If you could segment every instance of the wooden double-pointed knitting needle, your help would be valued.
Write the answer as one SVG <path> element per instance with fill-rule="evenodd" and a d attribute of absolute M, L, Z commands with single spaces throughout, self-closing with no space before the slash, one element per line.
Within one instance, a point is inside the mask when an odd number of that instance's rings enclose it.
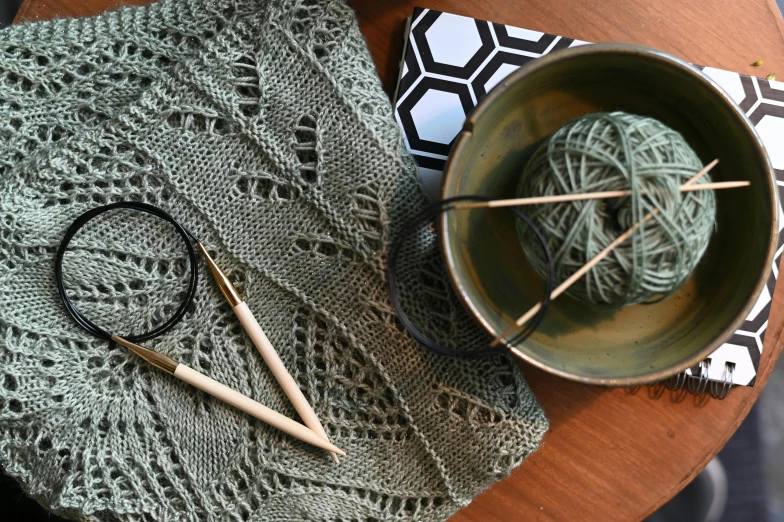
<path fill-rule="evenodd" d="M 303 394 L 299 386 L 287 370 L 271 343 L 250 310 L 226 275 L 213 260 L 201 242 L 196 242 L 206 261 L 221 291 L 227 300 L 260 354 L 305 424 L 325 440 L 329 441 L 327 435 L 317 416 Z M 330 454 L 335 463 L 340 463 L 335 451 Z"/>
<path fill-rule="evenodd" d="M 550 301 L 554 300 L 563 293 L 573 284 L 607 256 L 615 248 L 624 242 L 643 224 L 651 220 L 659 209 L 655 209 L 619 236 L 606 247 L 551 292 Z M 501 343 L 503 339 L 530 320 L 543 307 L 540 301 L 519 318 L 514 323 L 495 338 L 490 346 L 496 346 Z M 682 185 L 682 187 L 692 186 L 718 163 L 718 159 L 715 159 Z M 514 347 L 510 347 L 510 351 L 519 358 L 524 359 L 522 353 Z"/>
<path fill-rule="evenodd" d="M 586 193 L 580 193 L 507 199 L 502 199 L 483 202 L 472 202 L 455 204 L 453 209 L 458 210 L 485 208 L 496 208 L 577 201 L 586 200 L 615 198 L 633 195 L 630 190 L 617 190 Z M 716 190 L 738 188 L 749 186 L 751 182 L 745 181 L 730 181 L 728 182 L 715 182 L 689 186 L 683 185 L 679 187 L 679 192 L 691 192 L 707 190 Z"/>
<path fill-rule="evenodd" d="M 325 438 L 303 425 L 204 375 L 183 364 L 176 361 L 160 353 L 131 342 L 121 337 L 114 335 L 112 339 L 130 350 L 153 365 L 209 394 L 298 439 L 320 448 L 345 456 L 345 452 L 332 444 Z"/>

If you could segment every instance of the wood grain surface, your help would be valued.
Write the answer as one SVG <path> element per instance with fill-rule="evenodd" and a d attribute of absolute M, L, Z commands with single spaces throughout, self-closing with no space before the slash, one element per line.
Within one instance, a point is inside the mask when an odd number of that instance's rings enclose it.
<path fill-rule="evenodd" d="M 455 522 L 531 521 L 536 520 L 581 521 L 640 520 L 654 511 L 687 484 L 726 443 L 755 402 L 781 352 L 784 319 L 783 284 L 777 287 L 755 388 L 736 387 L 725 401 L 683 396 L 681 402 L 672 402 L 671 391 L 651 399 L 651 390 L 604 389 L 564 381 L 527 366 L 523 370 L 552 424 L 540 451 L 524 462 L 510 477 L 496 484 L 451 519 Z M 784 26 L 773 0 L 745 0 L 741 2 L 717 0 L 543 0 L 353 0 L 353 4 L 387 92 L 393 91 L 402 46 L 403 22 L 416 5 L 595 42 L 614 41 L 641 44 L 662 49 L 691 62 L 764 77 L 772 71 L 784 79 Z M 62 17 L 85 16 L 132 3 L 126 0 L 25 0 L 16 22 Z M 754 68 L 750 63 L 764 59 L 764 67 Z"/>

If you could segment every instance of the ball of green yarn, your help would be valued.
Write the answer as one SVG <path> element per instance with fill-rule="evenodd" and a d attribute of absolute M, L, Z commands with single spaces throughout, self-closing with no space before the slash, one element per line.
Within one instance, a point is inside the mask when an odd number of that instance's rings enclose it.
<path fill-rule="evenodd" d="M 565 280 L 619 236 L 655 208 L 659 212 L 572 286 L 566 293 L 582 301 L 599 305 L 621 306 L 652 301 L 666 297 L 686 282 L 707 248 L 715 223 L 715 196 L 712 190 L 681 193 L 677 188 L 702 169 L 702 163 L 681 135 L 655 119 L 618 112 L 592 114 L 572 120 L 559 129 L 538 149 L 527 163 L 518 187 L 518 198 L 615 190 L 632 190 L 631 197 L 537 205 L 527 209 L 528 215 L 547 238 L 553 257 L 557 284 Z M 546 275 L 544 255 L 531 230 L 518 220 L 517 228 L 524 252 L 535 269 L 542 275 Z M 711 179 L 706 175 L 697 183 L 707 183 Z"/>

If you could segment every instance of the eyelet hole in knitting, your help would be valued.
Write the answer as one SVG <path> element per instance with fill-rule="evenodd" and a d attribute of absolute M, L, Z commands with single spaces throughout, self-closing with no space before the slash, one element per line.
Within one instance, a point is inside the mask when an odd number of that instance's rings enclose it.
<path fill-rule="evenodd" d="M 354 260 L 353 252 L 350 247 L 328 236 L 308 236 L 295 239 L 293 246 L 294 251 L 301 253 L 307 253 L 315 256 L 326 257 L 333 257 L 340 256 L 346 260 Z"/>
<path fill-rule="evenodd" d="M 213 135 L 224 135 L 232 129 L 231 125 L 224 119 L 214 116 L 194 111 L 189 112 L 173 111 L 165 119 L 166 124 L 170 127 L 189 132 L 207 133 Z"/>
<path fill-rule="evenodd" d="M 237 102 L 239 110 L 247 119 L 258 118 L 262 95 L 259 65 L 256 58 L 245 53 L 235 60 L 232 67 L 232 76 L 231 81 L 238 96 Z"/>
<path fill-rule="evenodd" d="M 237 181 L 236 186 L 240 193 L 266 199 L 270 198 L 274 184 L 271 180 L 262 178 L 254 178 L 242 176 Z"/>
<path fill-rule="evenodd" d="M 440 258 L 425 263 L 417 273 L 421 287 L 420 298 L 424 307 L 428 310 L 432 311 L 430 323 L 430 328 L 439 332 L 449 332 L 455 315 L 450 298 L 452 290 L 447 281 Z"/>
<path fill-rule="evenodd" d="M 338 249 L 333 243 L 323 242 L 318 243 L 317 251 L 322 254 L 330 257 L 335 255 L 338 253 Z"/>
<path fill-rule="evenodd" d="M 238 194 L 250 197 L 256 199 L 262 199 L 272 201 L 292 201 L 299 197 L 300 192 L 296 187 L 288 186 L 278 183 L 270 179 L 269 175 L 263 172 L 255 173 L 251 173 L 239 170 L 235 170 L 233 173 L 236 178 L 235 185 L 235 190 Z"/>
<path fill-rule="evenodd" d="M 318 135 L 317 122 L 315 116 L 308 114 L 301 116 L 293 128 L 294 134 L 294 140 L 291 145 L 294 152 L 300 165 L 299 170 L 300 177 L 308 184 L 314 184 L 319 182 L 318 165 L 319 156 L 318 151 Z"/>
<path fill-rule="evenodd" d="M 352 195 L 352 210 L 365 241 L 363 245 L 373 252 L 380 250 L 382 244 L 382 213 L 378 203 L 379 199 L 377 190 L 374 184 L 366 184 L 356 189 Z"/>
<path fill-rule="evenodd" d="M 292 191 L 286 187 L 278 184 L 275 188 L 275 193 L 278 199 L 288 200 L 292 198 Z"/>
<path fill-rule="evenodd" d="M 52 443 L 50 439 L 45 437 L 39 440 L 37 445 L 39 450 L 44 452 L 49 450 L 52 449 Z"/>
<path fill-rule="evenodd" d="M 17 379 L 12 375 L 6 373 L 3 384 L 6 389 L 10 391 L 16 391 L 18 386 Z"/>

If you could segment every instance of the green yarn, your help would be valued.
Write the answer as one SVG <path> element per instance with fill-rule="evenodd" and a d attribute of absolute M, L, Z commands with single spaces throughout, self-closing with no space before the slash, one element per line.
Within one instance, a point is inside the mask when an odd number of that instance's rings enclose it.
<path fill-rule="evenodd" d="M 680 133 L 651 118 L 616 112 L 592 114 L 572 120 L 555 132 L 534 154 L 526 165 L 518 187 L 518 197 L 529 197 L 616 190 L 632 190 L 631 197 L 537 205 L 528 215 L 547 237 L 554 260 L 557 283 L 562 282 L 634 224 L 656 208 L 659 212 L 572 286 L 566 293 L 584 302 L 601 305 L 621 306 L 652 301 L 666 297 L 684 284 L 698 264 L 708 245 L 715 222 L 715 195 L 711 190 L 680 193 L 678 188 L 702 168 L 702 163 Z M 539 246 L 530 229 L 518 223 L 518 233 L 526 256 L 538 273 L 545 275 L 545 263 Z M 711 182 L 706 174 L 698 183 Z"/>

